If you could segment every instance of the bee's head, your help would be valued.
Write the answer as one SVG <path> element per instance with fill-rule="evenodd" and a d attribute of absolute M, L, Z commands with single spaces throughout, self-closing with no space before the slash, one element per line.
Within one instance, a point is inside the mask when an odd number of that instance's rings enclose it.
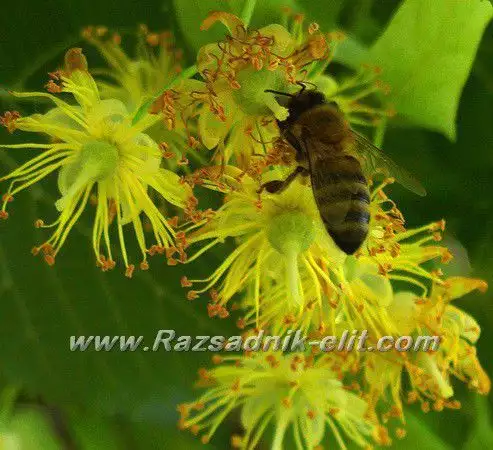
<path fill-rule="evenodd" d="M 278 121 L 278 124 L 281 130 L 285 129 L 295 122 L 303 113 L 312 109 L 318 106 L 325 105 L 329 103 L 323 94 L 316 90 L 303 90 L 297 94 L 284 94 L 290 98 L 285 105 L 289 111 L 289 117 L 283 121 Z M 334 102 L 329 102 L 334 104 L 337 109 L 337 105 Z"/>

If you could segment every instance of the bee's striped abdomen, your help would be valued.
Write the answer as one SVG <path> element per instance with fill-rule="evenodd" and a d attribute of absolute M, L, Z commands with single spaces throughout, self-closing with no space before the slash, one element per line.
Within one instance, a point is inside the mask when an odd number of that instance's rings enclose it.
<path fill-rule="evenodd" d="M 366 238 L 369 229 L 370 213 L 369 207 L 370 201 L 370 196 L 367 181 L 362 172 L 359 162 L 351 156 L 341 156 L 340 158 L 332 159 L 330 164 L 325 164 L 316 171 L 321 175 L 321 169 L 325 172 L 322 177 L 316 175 L 312 177 L 312 185 L 322 219 L 328 232 L 339 248 L 348 254 L 353 254 L 362 244 Z"/>

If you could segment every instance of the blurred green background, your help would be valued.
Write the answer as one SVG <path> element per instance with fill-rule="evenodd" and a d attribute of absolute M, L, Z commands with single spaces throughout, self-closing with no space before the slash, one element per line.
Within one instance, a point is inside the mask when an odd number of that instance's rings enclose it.
<path fill-rule="evenodd" d="M 140 272 L 129 282 L 118 270 L 103 274 L 95 267 L 88 241 L 89 221 L 82 221 L 52 269 L 29 255 L 34 244 L 42 241 L 41 233 L 32 226 L 38 217 L 52 217 L 56 188 L 47 182 L 16 198 L 8 221 L 0 223 L 0 386 L 3 390 L 0 407 L 0 449 L 9 448 L 7 436 L 22 436 L 22 449 L 158 449 L 229 448 L 229 434 L 234 424 L 223 428 L 208 447 L 176 429 L 176 404 L 194 397 L 193 386 L 198 368 L 208 362 L 209 355 L 180 353 L 71 353 L 68 348 L 69 335 L 144 335 L 152 340 L 157 329 L 175 328 L 179 334 L 234 334 L 234 321 L 210 320 L 205 313 L 206 299 L 189 304 L 178 281 L 182 274 L 206 274 L 205 260 L 191 266 L 170 268 L 156 259 L 147 273 Z M 419 199 L 396 188 L 393 195 L 411 226 L 445 218 L 448 224 L 446 238 L 457 257 L 448 268 L 449 273 L 481 277 L 493 285 L 493 25 L 489 23 L 460 100 L 456 143 L 438 133 L 404 126 L 390 127 L 385 139 L 385 150 L 424 181 L 428 197 Z M 39 90 L 46 81 L 46 73 L 58 66 L 67 47 L 83 46 L 91 64 L 100 61 L 94 51 L 79 40 L 80 29 L 87 25 L 104 25 L 123 32 L 133 32 L 141 22 L 153 30 L 172 29 L 192 62 L 194 46 L 203 38 L 198 29 L 199 20 L 211 9 L 241 10 L 243 1 L 196 0 L 154 1 L 117 0 L 73 2 L 68 0 L 22 0 L 3 2 L 0 15 L 0 110 L 43 111 L 45 106 L 13 103 L 5 89 Z M 423 414 L 419 411 L 409 410 L 408 439 L 395 444 L 395 448 L 480 449 L 493 448 L 491 401 L 472 394 L 460 383 L 454 384 L 458 398 L 463 404 L 462 410 Z M 289 5 L 321 24 L 324 29 L 343 28 L 357 49 L 372 45 L 401 2 L 389 0 L 268 1 L 253 18 L 254 25 L 265 25 L 278 16 L 280 6 Z M 489 374 L 493 373 L 493 310 L 492 293 L 469 295 L 458 303 L 477 319 L 483 331 L 478 347 L 480 359 Z M 16 164 L 14 153 L 0 152 L 0 173 L 4 173 Z M 0 142 L 14 142 L 16 138 L 1 129 Z M 226 250 L 222 249 L 206 262 L 215 265 Z"/>

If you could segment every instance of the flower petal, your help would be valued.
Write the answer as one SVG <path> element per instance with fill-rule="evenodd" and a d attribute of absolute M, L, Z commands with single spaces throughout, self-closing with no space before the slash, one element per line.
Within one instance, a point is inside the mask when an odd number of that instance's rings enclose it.
<path fill-rule="evenodd" d="M 241 19 L 233 14 L 221 11 L 212 11 L 208 16 L 202 23 L 200 29 L 203 30 L 207 30 L 214 24 L 219 21 L 225 25 L 228 29 L 233 37 L 240 38 L 244 37 L 245 33 L 245 28 L 244 24 Z"/>

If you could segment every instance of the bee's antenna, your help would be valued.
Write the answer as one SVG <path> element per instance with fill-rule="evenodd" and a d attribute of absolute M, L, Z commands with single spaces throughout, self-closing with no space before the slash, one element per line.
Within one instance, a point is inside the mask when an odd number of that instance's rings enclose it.
<path fill-rule="evenodd" d="M 298 95 L 302 94 L 305 90 L 306 89 L 306 85 L 305 83 L 301 81 L 297 81 L 296 84 L 300 86 L 301 86 L 301 90 L 298 93 Z"/>
<path fill-rule="evenodd" d="M 287 96 L 293 98 L 296 96 L 296 95 L 284 92 L 278 91 L 268 89 L 263 91 L 267 93 L 272 93 L 274 94 Z"/>
<path fill-rule="evenodd" d="M 308 81 L 297 81 L 296 84 L 302 87 L 298 95 L 302 93 L 306 90 L 308 84 L 314 87 L 316 91 L 317 87 L 318 88 L 316 84 Z"/>

